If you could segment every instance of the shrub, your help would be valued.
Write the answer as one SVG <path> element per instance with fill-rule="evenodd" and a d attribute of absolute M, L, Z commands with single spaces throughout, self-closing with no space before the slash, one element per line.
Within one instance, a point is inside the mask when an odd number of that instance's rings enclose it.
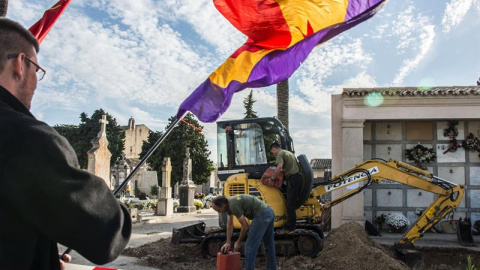
<path fill-rule="evenodd" d="M 195 199 L 194 202 L 194 206 L 195 206 L 197 210 L 202 208 L 203 206 L 203 202 L 201 200 Z"/>
<path fill-rule="evenodd" d="M 158 200 L 149 200 L 148 204 L 148 208 L 151 209 L 155 209 L 157 208 Z"/>
<path fill-rule="evenodd" d="M 467 257 L 467 266 L 466 270 L 478 270 L 472 262 L 471 256 L 469 254 Z"/>
<path fill-rule="evenodd" d="M 138 198 L 141 200 L 146 200 L 147 198 L 147 194 L 145 192 L 141 192 L 138 194 Z"/>
<path fill-rule="evenodd" d="M 159 187 L 156 185 L 150 186 L 151 190 L 150 188 L 150 194 L 154 196 L 157 196 L 158 195 Z"/>
<path fill-rule="evenodd" d="M 385 214 L 381 214 L 381 215 L 376 217 L 375 219 L 375 223 L 381 226 L 382 225 L 384 224 L 386 220 L 386 216 Z"/>
<path fill-rule="evenodd" d="M 195 193 L 194 197 L 195 199 L 204 200 L 206 195 L 203 193 Z"/>

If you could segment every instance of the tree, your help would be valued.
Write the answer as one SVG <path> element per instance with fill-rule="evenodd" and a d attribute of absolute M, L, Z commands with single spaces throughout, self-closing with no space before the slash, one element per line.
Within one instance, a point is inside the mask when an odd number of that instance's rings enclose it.
<path fill-rule="evenodd" d="M 0 0 L 0 17 L 6 17 L 7 12 L 8 8 L 8 0 Z"/>
<path fill-rule="evenodd" d="M 78 126 L 76 125 L 57 125 L 53 127 L 59 134 L 63 136 L 68 140 L 72 147 L 75 151 L 77 155 L 82 154 L 76 149 L 80 149 L 80 143 L 85 139 L 80 136 L 80 132 Z"/>
<path fill-rule="evenodd" d="M 102 108 L 94 112 L 90 118 L 88 116 L 84 111 L 80 115 L 81 122 L 78 126 L 70 125 L 64 125 L 54 126 L 55 129 L 70 142 L 78 157 L 80 167 L 86 169 L 88 165 L 88 156 L 87 152 L 92 148 L 92 140 L 97 137 L 101 127 L 99 121 L 105 113 L 108 123 L 106 129 L 107 139 L 109 143 L 108 148 L 112 155 L 110 163 L 112 164 L 116 161 L 117 157 L 120 157 L 123 151 L 124 147 L 125 132 L 117 123 L 115 119 L 110 114 L 106 113 Z"/>
<path fill-rule="evenodd" d="M 279 120 L 283 123 L 287 130 L 289 129 L 289 113 L 288 115 L 289 109 L 289 88 L 288 79 L 286 80 L 281 82 L 277 84 L 277 116 Z"/>
<path fill-rule="evenodd" d="M 253 104 L 257 101 L 253 99 L 253 90 L 251 90 L 249 95 L 244 99 L 243 103 L 246 110 L 245 115 L 245 119 L 250 118 L 258 118 L 257 113 L 256 111 L 253 111 Z"/>
<path fill-rule="evenodd" d="M 186 155 L 186 148 L 190 148 L 190 157 L 192 160 L 192 179 L 194 183 L 199 184 L 205 183 L 209 180 L 211 172 L 214 168 L 213 163 L 209 158 L 210 152 L 208 149 L 208 143 L 203 133 L 197 130 L 193 127 L 184 123 L 179 123 L 170 133 L 147 161 L 151 168 L 157 171 L 159 181 L 161 181 L 161 174 L 163 161 L 164 157 L 170 157 L 172 166 L 172 185 L 177 182 L 181 181 L 183 177 L 183 165 Z M 161 132 L 151 132 L 148 141 L 143 144 L 140 156 L 143 158 L 147 152 L 155 143 L 163 133 Z M 204 129 L 194 117 L 192 114 L 187 114 L 183 119 L 197 128 Z M 176 119 L 176 115 L 169 118 L 169 123 L 166 127 L 167 131 Z"/>

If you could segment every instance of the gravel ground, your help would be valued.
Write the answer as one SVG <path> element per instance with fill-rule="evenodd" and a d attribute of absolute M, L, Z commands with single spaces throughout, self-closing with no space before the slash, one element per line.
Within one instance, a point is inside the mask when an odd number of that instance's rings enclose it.
<path fill-rule="evenodd" d="M 172 237 L 172 228 L 179 228 L 197 223 L 197 222 L 201 221 L 205 222 L 207 227 L 218 226 L 218 214 L 212 209 L 203 209 L 198 213 L 175 213 L 173 217 L 170 218 L 154 216 L 147 216 L 142 219 L 144 221 L 134 223 L 133 227 L 132 236 L 126 248 L 133 248 L 162 239 Z M 157 270 L 160 268 L 155 268 L 137 265 L 138 258 L 126 256 L 122 255 L 112 262 L 101 266 L 103 267 L 127 270 Z M 88 266 L 95 266 L 76 252 L 72 251 L 70 254 L 72 257 L 72 264 Z M 59 245 L 60 252 L 64 251 L 66 247 Z M 68 266 L 66 270 L 69 270 Z"/>

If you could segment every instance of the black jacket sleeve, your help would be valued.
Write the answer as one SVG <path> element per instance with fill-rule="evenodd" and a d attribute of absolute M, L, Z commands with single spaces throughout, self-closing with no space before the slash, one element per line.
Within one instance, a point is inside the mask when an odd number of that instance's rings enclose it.
<path fill-rule="evenodd" d="M 10 196 L 7 202 L 9 208 L 16 212 L 26 222 L 54 241 L 73 249 L 95 264 L 104 264 L 117 258 L 128 242 L 131 234 L 131 220 L 127 209 L 116 200 L 111 191 L 102 179 L 79 168 L 77 158 L 74 151 L 66 139 L 58 134 L 55 130 L 44 123 L 31 118 L 21 120 L 10 127 L 12 144 L 4 149 L 9 153 L 9 157 L 1 167 L 4 183 L 3 190 L 18 196 Z"/>

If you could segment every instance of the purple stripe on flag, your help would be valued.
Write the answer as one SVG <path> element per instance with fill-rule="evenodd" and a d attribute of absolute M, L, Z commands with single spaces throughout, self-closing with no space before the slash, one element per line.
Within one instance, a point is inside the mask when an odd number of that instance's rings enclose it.
<path fill-rule="evenodd" d="M 348 20 L 321 30 L 297 43 L 286 50 L 276 50 L 268 53 L 254 66 L 246 83 L 242 83 L 235 81 L 230 82 L 226 88 L 221 88 L 214 84 L 208 79 L 195 90 L 180 106 L 177 117 L 181 117 L 187 110 L 195 114 L 200 121 L 205 122 L 214 122 L 226 111 L 230 104 L 234 93 L 247 88 L 265 87 L 288 79 L 307 57 L 314 47 L 326 41 L 360 23 L 370 18 L 377 12 L 384 0 L 373 0 L 367 1 L 355 0 L 350 2 L 347 12 Z M 370 4 L 367 10 L 366 3 Z"/>

